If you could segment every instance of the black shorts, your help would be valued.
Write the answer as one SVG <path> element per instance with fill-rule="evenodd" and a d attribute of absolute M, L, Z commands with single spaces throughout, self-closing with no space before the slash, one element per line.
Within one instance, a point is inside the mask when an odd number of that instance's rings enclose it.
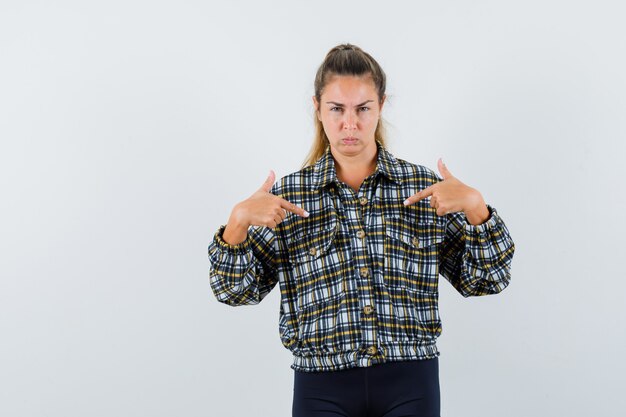
<path fill-rule="evenodd" d="M 367 367 L 359 367 L 336 371 L 316 372 L 294 371 L 294 387 L 292 413 L 292 417 L 335 417 L 339 416 L 354 417 L 395 417 L 399 416 L 440 417 L 440 394 L 438 357 L 430 359 L 380 363 Z"/>

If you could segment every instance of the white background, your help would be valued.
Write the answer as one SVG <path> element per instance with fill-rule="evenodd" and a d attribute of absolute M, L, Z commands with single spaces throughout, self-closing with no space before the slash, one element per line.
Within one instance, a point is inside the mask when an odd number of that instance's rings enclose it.
<path fill-rule="evenodd" d="M 626 103 L 625 8 L 617 1 L 430 1 L 387 3 L 377 1 L 255 2 L 167 1 L 45 2 L 4 0 L 0 10 L 0 416 L 290 416 L 293 384 L 290 353 L 281 346 L 278 331 L 279 292 L 277 288 L 259 305 L 233 308 L 218 303 L 209 288 L 207 246 L 218 226 L 226 222 L 232 206 L 259 187 L 272 167 L 280 177 L 299 169 L 313 137 L 312 95 L 314 74 L 329 49 L 343 41 L 356 44 L 375 57 L 388 75 L 388 99 L 382 115 L 389 122 L 390 150 L 398 157 L 436 169 L 436 159 L 441 156 L 453 174 L 478 190 L 502 215 L 516 244 L 511 285 L 499 295 L 465 299 L 441 278 L 439 303 L 444 332 L 439 339 L 442 416 L 621 416 L 625 401 L 624 260 L 624 147 Z"/>

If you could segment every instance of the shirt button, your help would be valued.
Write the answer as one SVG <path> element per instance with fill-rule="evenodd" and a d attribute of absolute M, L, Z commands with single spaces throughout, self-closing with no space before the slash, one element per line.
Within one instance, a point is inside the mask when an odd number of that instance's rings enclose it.
<path fill-rule="evenodd" d="M 367 354 L 371 355 L 375 355 L 377 353 L 377 349 L 376 346 L 371 346 L 367 348 Z"/>
<path fill-rule="evenodd" d="M 367 267 L 361 267 L 359 273 L 360 271 L 360 276 L 365 278 L 369 276 L 369 271 Z"/>
<path fill-rule="evenodd" d="M 365 197 L 361 197 L 359 200 L 360 204 L 363 206 L 367 204 L 368 203 L 368 199 Z"/>
<path fill-rule="evenodd" d="M 363 230 L 359 230 L 356 235 L 357 235 L 357 237 L 361 239 L 365 237 L 365 232 Z"/>
<path fill-rule="evenodd" d="M 363 307 L 363 313 L 367 315 L 373 313 L 373 307 L 371 305 L 367 305 Z"/>
<path fill-rule="evenodd" d="M 415 246 L 419 246 L 419 239 L 417 237 L 413 237 L 412 240 L 413 245 Z"/>
<path fill-rule="evenodd" d="M 313 247 L 311 247 L 309 251 L 309 253 L 311 256 L 315 256 L 317 253 L 317 248 Z"/>

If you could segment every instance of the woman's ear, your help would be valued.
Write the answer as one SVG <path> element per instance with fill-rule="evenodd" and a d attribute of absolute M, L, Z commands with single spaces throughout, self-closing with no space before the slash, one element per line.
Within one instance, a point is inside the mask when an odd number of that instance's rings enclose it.
<path fill-rule="evenodd" d="M 312 97 L 313 103 L 315 110 L 316 115 L 318 119 L 319 120 L 321 121 L 320 113 L 319 108 L 319 104 L 314 94 Z"/>

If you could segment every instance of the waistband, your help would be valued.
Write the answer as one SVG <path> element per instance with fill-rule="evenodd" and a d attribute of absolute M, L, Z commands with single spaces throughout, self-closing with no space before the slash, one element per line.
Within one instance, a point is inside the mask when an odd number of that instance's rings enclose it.
<path fill-rule="evenodd" d="M 293 360 L 291 367 L 294 371 L 308 372 L 332 371 L 360 367 L 366 367 L 374 364 L 394 361 L 417 360 L 428 359 L 441 355 L 436 346 L 436 342 L 398 342 L 379 344 L 376 354 L 369 354 L 366 349 L 361 349 L 329 353 L 323 352 L 305 355 L 294 353 Z"/>

